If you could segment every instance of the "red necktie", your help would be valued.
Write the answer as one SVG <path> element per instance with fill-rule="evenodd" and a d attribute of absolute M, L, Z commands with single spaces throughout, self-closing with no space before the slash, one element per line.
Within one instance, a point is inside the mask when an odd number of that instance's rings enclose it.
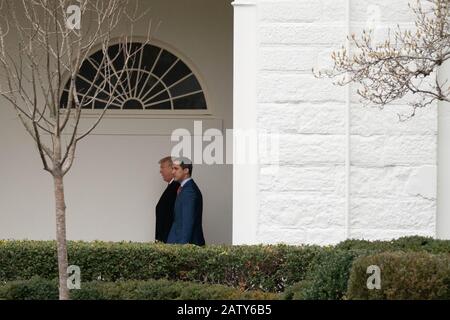
<path fill-rule="evenodd" d="M 180 185 L 177 190 L 177 195 L 179 195 L 182 189 L 182 186 Z"/>

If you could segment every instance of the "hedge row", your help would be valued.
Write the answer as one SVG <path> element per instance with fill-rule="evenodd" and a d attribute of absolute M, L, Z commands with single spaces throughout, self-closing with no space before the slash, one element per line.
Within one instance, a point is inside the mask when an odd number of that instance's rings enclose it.
<path fill-rule="evenodd" d="M 349 280 L 351 276 L 353 263 L 358 259 L 363 259 L 372 255 L 385 251 L 399 251 L 406 255 L 414 256 L 414 253 L 433 254 L 446 254 L 450 253 L 450 241 L 446 240 L 438 240 L 426 237 L 413 236 L 411 237 L 405 237 L 390 241 L 381 241 L 349 240 L 342 242 L 334 247 L 330 248 L 324 248 L 316 257 L 309 272 L 302 280 L 286 289 L 282 296 L 283 299 L 298 299 L 302 300 L 319 299 L 337 300 L 349 298 L 354 299 L 355 295 L 347 297 Z M 367 280 L 367 266 L 360 278 Z M 362 290 L 367 290 L 367 285 L 365 281 L 363 286 L 356 285 Z M 400 275 L 392 274 L 393 278 Z M 400 260 L 398 266 L 402 266 Z M 426 282 L 427 278 L 423 275 Z"/>
<path fill-rule="evenodd" d="M 369 256 L 361 257 L 354 262 L 349 281 L 347 299 L 374 299 L 378 300 L 383 299 L 405 299 L 409 300 L 426 299 L 450 299 L 450 254 L 441 254 L 437 255 L 424 252 L 386 252 Z M 370 266 L 378 266 L 380 269 L 380 289 L 368 289 L 367 284 L 368 279 L 367 268 Z"/>
<path fill-rule="evenodd" d="M 277 294 L 258 291 L 249 291 L 245 292 L 237 289 L 220 285 L 208 285 L 196 283 L 184 282 L 174 282 L 166 280 L 150 280 L 146 281 L 131 280 L 127 281 L 109 282 L 96 281 L 83 283 L 80 290 L 70 290 L 70 298 L 73 300 L 183 300 L 274 300 L 278 298 Z M 28 280 L 21 280 L 9 282 L 4 285 L 0 285 L 0 299 L 11 300 L 58 300 L 58 280 L 49 280 L 37 277 Z"/>
<path fill-rule="evenodd" d="M 205 247 L 134 243 L 68 242 L 69 264 L 80 266 L 82 281 L 102 280 L 106 281 L 162 279 L 188 281 L 225 285 L 246 290 L 262 290 L 268 292 L 282 292 L 286 287 L 304 279 L 322 249 L 315 246 L 306 246 L 298 247 L 281 245 L 275 246 L 209 246 Z M 50 279 L 57 278 L 57 259 L 55 242 L 16 241 L 0 241 L 0 281 L 26 280 L 34 276 Z"/>
<path fill-rule="evenodd" d="M 356 258 L 351 266 L 357 252 L 329 251 L 320 258 L 321 263 L 315 271 L 312 270 L 309 277 L 287 289 L 281 297 L 285 299 L 410 299 L 450 299 L 450 255 L 446 254 L 435 255 L 424 252 L 387 252 Z M 143 281 L 131 280 L 112 283 L 99 281 L 87 282 L 82 282 L 82 290 L 71 290 L 71 299 L 80 300 L 110 300 L 119 299 L 160 300 L 174 299 L 209 300 L 270 300 L 277 299 L 281 296 L 274 293 L 265 293 L 261 291 L 245 291 L 220 285 L 209 285 L 186 282 L 174 282 L 166 280 L 155 280 Z M 57 280 L 48 280 L 33 276 L 31 280 L 12 281 L 0 286 L 0 299 L 17 300 L 41 300 L 58 299 Z M 381 290 L 371 290 L 367 288 L 367 266 L 379 266 L 381 270 Z M 349 265 L 351 270 L 347 288 L 347 276 Z"/>
<path fill-rule="evenodd" d="M 422 237 L 407 237 L 391 241 L 375 241 L 349 240 L 332 247 L 304 246 L 209 246 L 201 248 L 194 246 L 171 246 L 156 244 L 87 242 L 69 242 L 69 263 L 80 266 L 82 274 L 82 281 L 87 282 L 100 279 L 104 281 L 163 279 L 225 285 L 243 290 L 261 290 L 267 292 L 284 292 L 283 299 L 340 299 L 358 296 L 349 292 L 347 287 L 354 261 L 384 251 L 401 251 L 406 254 L 419 253 L 450 254 L 450 241 L 438 240 Z M 57 277 L 56 246 L 54 242 L 0 241 L 0 281 L 10 281 L 20 279 L 29 279 L 34 276 L 52 279 Z M 366 279 L 368 274 L 360 275 Z"/>
<path fill-rule="evenodd" d="M 388 241 L 378 241 L 356 240 L 347 240 L 340 243 L 335 247 L 336 249 L 347 250 L 368 250 L 372 252 L 399 251 L 427 252 L 436 254 L 445 253 L 450 253 L 450 240 L 440 240 L 429 237 L 415 236 L 410 236 Z"/>
<path fill-rule="evenodd" d="M 340 300 L 346 295 L 348 281 L 353 261 L 358 257 L 366 255 L 368 251 L 360 250 L 337 250 L 329 248 L 320 253 L 314 262 L 314 266 L 303 280 L 286 289 L 282 296 L 282 299 L 289 300 Z"/>

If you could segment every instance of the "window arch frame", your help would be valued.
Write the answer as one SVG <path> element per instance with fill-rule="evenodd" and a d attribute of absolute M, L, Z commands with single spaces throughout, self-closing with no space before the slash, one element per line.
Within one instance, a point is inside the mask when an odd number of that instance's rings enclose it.
<path fill-rule="evenodd" d="M 104 118 L 133 118 L 137 117 L 142 118 L 166 118 L 170 119 L 189 118 L 210 118 L 214 116 L 215 112 L 210 100 L 209 90 L 205 80 L 199 69 L 191 59 L 173 46 L 163 41 L 152 37 L 149 41 L 146 37 L 134 36 L 129 38 L 127 42 L 132 43 L 144 43 L 147 45 L 152 45 L 167 51 L 175 56 L 187 66 L 200 84 L 206 103 L 206 109 L 181 109 L 177 110 L 171 109 L 166 109 L 162 110 L 154 109 L 141 110 L 137 109 L 110 109 L 105 113 Z M 87 118 L 94 117 L 100 115 L 104 109 L 83 109 L 80 117 Z M 123 37 L 114 37 L 109 42 L 109 48 L 123 42 Z M 100 43 L 95 45 L 87 56 L 88 58 L 97 52 L 102 49 L 102 44 Z M 68 83 L 70 76 L 68 73 L 63 76 L 63 83 Z M 65 108 L 60 110 L 65 113 Z"/>

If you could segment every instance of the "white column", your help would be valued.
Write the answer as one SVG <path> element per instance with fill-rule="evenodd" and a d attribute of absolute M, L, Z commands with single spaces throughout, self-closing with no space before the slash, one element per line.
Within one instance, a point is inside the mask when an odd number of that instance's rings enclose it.
<path fill-rule="evenodd" d="M 345 171 L 346 175 L 345 186 L 345 226 L 346 230 L 345 233 L 346 239 L 351 239 L 351 227 L 350 223 L 351 211 L 351 84 L 348 84 L 345 89 L 346 91 L 346 95 L 345 99 L 346 103 L 346 117 L 345 122 L 346 130 L 346 138 Z M 347 33 L 348 37 L 352 36 L 351 35 L 351 0 L 346 0 L 346 11 Z M 346 48 L 349 55 L 351 52 L 351 46 L 349 37 L 346 42 Z"/>
<path fill-rule="evenodd" d="M 438 238 L 443 239 L 450 239 L 450 103 L 444 102 L 439 102 L 438 141 L 438 188 L 437 203 L 436 232 Z M 450 62 L 446 62 L 439 70 L 438 75 L 440 82 L 443 83 L 450 78 Z"/>
<path fill-rule="evenodd" d="M 257 126 L 257 91 L 256 87 L 258 42 L 257 37 L 257 9 L 256 0 L 237 0 L 232 3 L 234 7 L 234 102 L 233 118 L 234 140 L 239 139 L 239 130 L 248 130 L 256 132 Z M 258 164 L 240 164 L 237 160 L 242 158 L 239 150 L 235 148 L 233 155 L 233 244 L 253 244 L 257 242 L 257 225 L 258 205 L 257 192 Z M 256 148 L 251 148 L 246 151 L 257 153 Z M 247 153 L 247 157 L 253 157 Z M 257 160 L 257 154 L 253 155 Z"/>

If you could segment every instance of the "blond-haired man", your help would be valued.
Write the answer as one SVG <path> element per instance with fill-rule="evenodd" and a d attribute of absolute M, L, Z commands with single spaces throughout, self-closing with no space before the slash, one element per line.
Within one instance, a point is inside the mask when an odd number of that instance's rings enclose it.
<path fill-rule="evenodd" d="M 173 175 L 173 162 L 171 157 L 165 157 L 159 161 L 160 169 L 160 173 L 164 181 L 168 184 L 159 201 L 156 207 L 156 221 L 155 240 L 157 241 L 166 243 L 174 218 L 174 206 L 176 199 L 177 195 L 177 191 L 180 185 L 179 182 L 175 181 Z"/>

